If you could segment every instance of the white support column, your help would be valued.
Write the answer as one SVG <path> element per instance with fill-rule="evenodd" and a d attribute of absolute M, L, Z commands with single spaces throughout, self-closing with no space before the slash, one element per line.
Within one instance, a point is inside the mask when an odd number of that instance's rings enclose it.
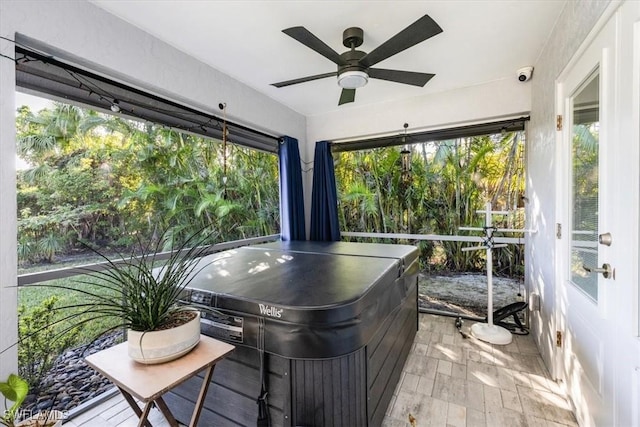
<path fill-rule="evenodd" d="M 7 57 L 14 58 L 14 43 L 0 39 L 0 73 L 0 351 L 7 350 L 0 354 L 0 381 L 5 381 L 9 374 L 17 372 L 17 349 L 15 345 L 17 338 L 17 249 L 16 154 L 15 131 L 15 63 Z M 7 23 L 0 16 L 0 35 L 10 39 L 14 39 L 14 33 L 6 31 Z"/>

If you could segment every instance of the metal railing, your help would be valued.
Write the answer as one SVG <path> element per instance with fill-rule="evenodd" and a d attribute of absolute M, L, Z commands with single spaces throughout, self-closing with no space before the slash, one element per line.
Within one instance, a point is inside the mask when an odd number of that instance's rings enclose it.
<path fill-rule="evenodd" d="M 443 241 L 466 242 L 480 243 L 484 242 L 484 237 L 482 236 L 439 235 L 431 234 L 414 234 L 392 233 L 377 233 L 355 232 L 341 232 L 341 236 L 346 237 L 371 238 L 399 239 L 410 240 Z M 494 236 L 493 239 L 494 243 L 519 244 L 525 244 L 524 237 L 508 237 Z"/>
<path fill-rule="evenodd" d="M 92 271 L 101 271 L 111 269 L 111 264 L 107 262 L 95 263 L 51 270 L 24 274 L 18 276 L 18 286 L 25 286 L 57 279 L 72 277 L 85 274 Z M 248 245 L 263 243 L 274 241 L 280 239 L 280 233 L 271 235 L 225 242 L 209 246 L 210 251 L 207 252 L 213 253 Z M 168 259 L 173 252 L 169 251 L 156 254 L 155 259 L 159 261 Z M 118 260 L 113 262 L 113 264 L 118 264 L 124 261 Z M 128 260 L 137 259 L 133 257 Z"/>

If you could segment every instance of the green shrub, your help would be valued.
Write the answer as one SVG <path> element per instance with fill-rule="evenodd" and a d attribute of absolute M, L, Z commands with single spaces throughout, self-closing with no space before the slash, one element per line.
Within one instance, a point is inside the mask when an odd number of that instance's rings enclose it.
<path fill-rule="evenodd" d="M 52 263 L 55 255 L 62 251 L 63 247 L 61 243 L 61 239 L 56 235 L 53 232 L 48 234 L 42 238 L 38 241 L 38 252 L 47 262 Z"/>
<path fill-rule="evenodd" d="M 37 390 L 41 381 L 54 364 L 58 356 L 68 348 L 77 345 L 77 339 L 80 329 L 76 327 L 61 335 L 58 331 L 66 326 L 56 323 L 55 306 L 59 299 L 57 296 L 51 296 L 30 310 L 21 305 L 18 310 L 19 318 L 19 344 L 18 348 L 19 370 L 20 376 L 26 380 L 31 388 Z"/>
<path fill-rule="evenodd" d="M 18 258 L 20 265 L 25 264 L 32 261 L 35 250 L 35 242 L 31 239 L 27 237 L 21 237 L 18 241 Z"/>

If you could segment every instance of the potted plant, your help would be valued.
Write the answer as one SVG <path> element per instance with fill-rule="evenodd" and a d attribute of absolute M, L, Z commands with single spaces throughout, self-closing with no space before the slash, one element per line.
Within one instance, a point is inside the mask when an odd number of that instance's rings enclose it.
<path fill-rule="evenodd" d="M 5 410 L 0 419 L 0 424 L 7 427 L 59 427 L 62 425 L 63 413 L 59 411 L 46 411 L 38 413 L 21 421 L 17 421 L 23 414 L 21 414 L 20 408 L 28 393 L 29 389 L 28 383 L 18 375 L 10 374 L 6 382 L 0 382 L 0 392 L 4 398 Z M 10 408 L 8 402 L 14 402 Z"/>
<path fill-rule="evenodd" d="M 200 260 L 208 252 L 208 247 L 199 245 L 205 240 L 199 231 L 188 238 L 164 260 L 160 255 L 166 233 L 153 245 L 141 245 L 141 254 L 135 257 L 123 258 L 114 261 L 95 249 L 90 249 L 106 261 L 98 267 L 79 267 L 87 273 L 74 282 L 82 284 L 95 285 L 96 279 L 100 284 L 99 290 L 63 284 L 49 284 L 35 285 L 62 289 L 66 291 L 80 293 L 83 297 L 83 303 L 56 307 L 58 311 L 74 310 L 57 321 L 72 321 L 76 325 L 99 319 L 112 318 L 114 326 L 102 331 L 100 335 L 119 328 L 127 328 L 129 355 L 136 361 L 147 364 L 161 363 L 180 357 L 196 346 L 200 338 L 200 309 L 210 309 L 183 299 L 185 289 L 197 272 L 208 265 Z"/>

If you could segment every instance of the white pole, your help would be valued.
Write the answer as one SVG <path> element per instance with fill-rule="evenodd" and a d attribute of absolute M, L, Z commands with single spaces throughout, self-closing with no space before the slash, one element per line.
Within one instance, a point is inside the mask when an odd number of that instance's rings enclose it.
<path fill-rule="evenodd" d="M 485 217 L 486 234 L 488 241 L 486 252 L 487 279 L 488 295 L 488 303 L 487 307 L 488 325 L 493 326 L 493 307 L 492 264 L 492 253 L 491 240 L 493 232 L 492 228 L 492 221 L 491 202 L 487 202 L 486 206 Z"/>
<path fill-rule="evenodd" d="M 485 235 L 486 241 L 484 247 L 486 251 L 487 285 L 487 323 L 476 323 L 472 325 L 471 330 L 472 335 L 479 339 L 493 344 L 506 345 L 512 341 L 512 334 L 507 330 L 494 324 L 493 313 L 493 285 L 492 281 L 493 269 L 492 250 L 498 246 L 493 243 L 493 226 L 492 219 L 491 202 L 487 202 L 485 210 Z"/>

